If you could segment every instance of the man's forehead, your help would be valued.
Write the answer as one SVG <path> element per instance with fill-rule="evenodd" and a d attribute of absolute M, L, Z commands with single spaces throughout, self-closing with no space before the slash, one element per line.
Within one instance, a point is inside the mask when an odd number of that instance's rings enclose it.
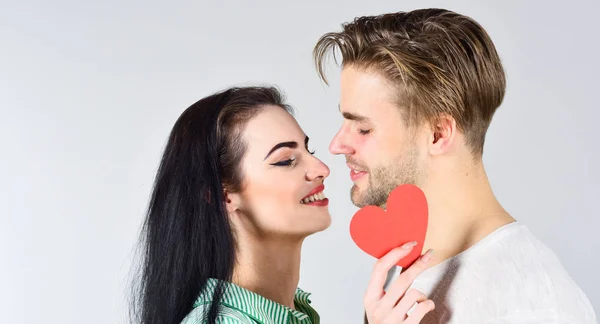
<path fill-rule="evenodd" d="M 380 73 L 372 70 L 357 69 L 353 67 L 348 67 L 342 70 L 340 100 L 342 110 L 353 109 L 353 105 L 362 106 L 370 106 L 394 102 L 397 98 L 397 87 Z"/>

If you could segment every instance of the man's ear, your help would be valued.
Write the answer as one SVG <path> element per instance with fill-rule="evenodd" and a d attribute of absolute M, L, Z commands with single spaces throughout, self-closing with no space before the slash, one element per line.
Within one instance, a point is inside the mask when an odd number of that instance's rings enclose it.
<path fill-rule="evenodd" d="M 458 131 L 455 119 L 448 115 L 443 115 L 432 125 L 431 132 L 429 143 L 429 148 L 430 154 L 435 155 L 440 155 L 445 153 L 449 151 L 455 143 Z"/>

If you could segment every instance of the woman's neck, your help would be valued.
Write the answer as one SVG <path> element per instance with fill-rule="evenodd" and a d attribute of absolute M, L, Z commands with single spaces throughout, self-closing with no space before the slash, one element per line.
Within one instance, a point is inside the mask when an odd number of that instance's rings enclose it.
<path fill-rule="evenodd" d="M 299 279 L 302 240 L 284 241 L 280 240 L 274 241 L 259 240 L 254 238 L 238 240 L 238 247 L 233 275 L 233 283 L 258 294 L 266 298 L 294 309 L 294 298 Z"/>

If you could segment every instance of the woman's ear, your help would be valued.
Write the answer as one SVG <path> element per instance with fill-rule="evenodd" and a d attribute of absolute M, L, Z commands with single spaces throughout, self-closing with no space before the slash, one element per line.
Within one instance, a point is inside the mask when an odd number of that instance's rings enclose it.
<path fill-rule="evenodd" d="M 224 188 L 223 194 L 228 214 L 233 215 L 236 211 L 240 209 L 241 205 L 241 195 L 238 193 L 232 193 L 225 189 Z"/>

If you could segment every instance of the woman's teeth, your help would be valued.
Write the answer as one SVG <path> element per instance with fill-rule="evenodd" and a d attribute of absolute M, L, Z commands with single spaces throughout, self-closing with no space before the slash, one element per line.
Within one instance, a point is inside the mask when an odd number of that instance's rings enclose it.
<path fill-rule="evenodd" d="M 325 199 L 326 197 L 323 192 L 319 192 L 319 193 L 309 196 L 300 201 L 302 202 L 301 203 L 305 204 L 307 203 Z"/>

